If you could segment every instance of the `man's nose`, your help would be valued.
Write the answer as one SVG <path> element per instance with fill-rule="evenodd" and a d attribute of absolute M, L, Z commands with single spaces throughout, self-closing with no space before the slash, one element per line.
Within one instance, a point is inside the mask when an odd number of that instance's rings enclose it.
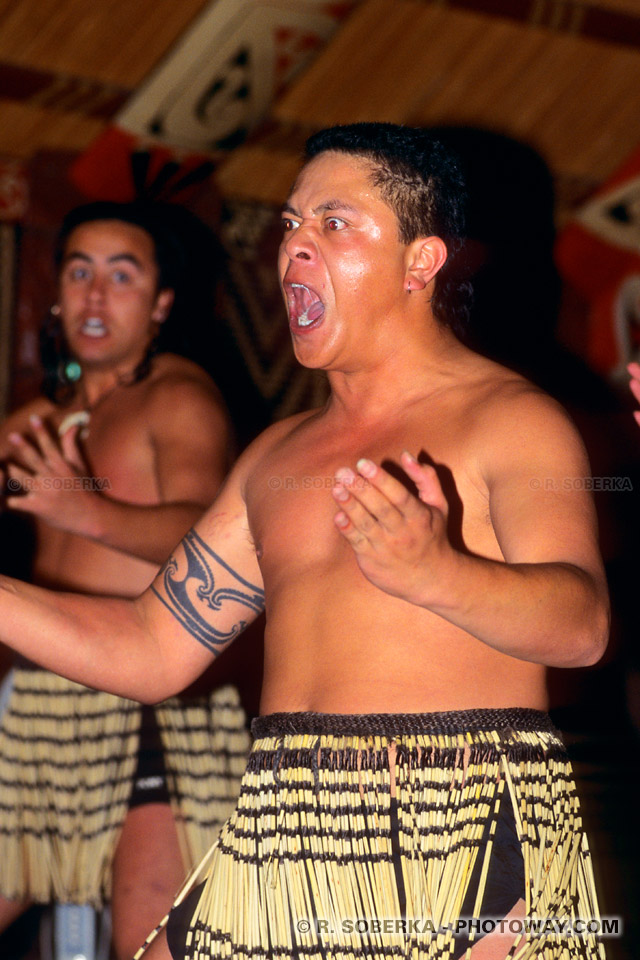
<path fill-rule="evenodd" d="M 105 283 L 104 279 L 98 276 L 91 277 L 91 279 L 87 289 L 87 295 L 89 300 L 93 302 L 103 300 L 105 293 Z"/>
<path fill-rule="evenodd" d="M 312 260 L 316 256 L 317 250 L 312 226 L 303 223 L 298 226 L 284 244 L 285 250 L 290 259 Z"/>

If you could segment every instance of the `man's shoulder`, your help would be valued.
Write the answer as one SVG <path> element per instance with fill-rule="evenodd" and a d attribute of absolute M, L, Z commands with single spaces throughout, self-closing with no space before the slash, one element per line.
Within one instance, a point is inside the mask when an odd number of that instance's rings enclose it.
<path fill-rule="evenodd" d="M 484 465 L 484 470 L 490 474 L 506 464 L 517 462 L 524 466 L 531 461 L 546 458 L 559 462 L 581 460 L 584 454 L 582 438 L 568 413 L 560 403 L 539 387 L 524 377 L 488 360 L 486 365 L 478 366 L 478 377 L 471 382 L 467 398 L 467 408 L 470 438 L 478 463 Z"/>
<path fill-rule="evenodd" d="M 248 449 L 256 459 L 260 459 L 281 448 L 297 430 L 301 426 L 316 415 L 318 411 L 312 410 L 298 413 L 276 421 L 263 430 L 252 443 Z"/>
<path fill-rule="evenodd" d="M 546 392 L 522 375 L 500 364 L 478 355 L 461 382 L 465 402 L 475 413 L 474 419 L 480 428 L 487 426 L 494 430 L 499 423 L 508 426 L 517 421 L 522 422 L 522 417 L 535 419 L 548 416 L 554 419 L 558 417 L 565 421 L 569 420 L 568 415 L 562 406 Z"/>
<path fill-rule="evenodd" d="M 243 484 L 253 477 L 260 468 L 270 462 L 271 458 L 280 456 L 285 449 L 288 442 L 299 427 L 315 415 L 317 411 L 312 410 L 299 413 L 274 422 L 262 431 L 249 445 L 243 452 L 237 463 L 236 472 L 243 477 Z"/>
<path fill-rule="evenodd" d="M 204 388 L 215 389 L 215 384 L 210 376 L 203 368 L 193 361 L 178 355 L 169 353 L 162 353 L 153 358 L 150 373 L 144 382 L 152 389 L 168 389 L 188 385 L 198 385 Z"/>
<path fill-rule="evenodd" d="M 207 372 L 191 360 L 172 354 L 161 354 L 154 358 L 150 373 L 140 385 L 142 389 L 143 403 L 151 409 L 169 407 L 175 410 L 177 404 L 200 407 L 202 405 L 223 409 L 224 405 L 221 394 L 214 382 Z"/>

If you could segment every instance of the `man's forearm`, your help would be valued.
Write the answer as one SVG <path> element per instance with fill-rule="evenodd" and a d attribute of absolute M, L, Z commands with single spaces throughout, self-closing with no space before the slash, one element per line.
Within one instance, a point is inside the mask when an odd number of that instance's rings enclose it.
<path fill-rule="evenodd" d="M 157 677 L 153 678 L 150 666 L 158 667 L 158 658 L 153 639 L 146 629 L 136 601 L 112 598 L 97 598 L 74 594 L 55 592 L 6 577 L 0 577 L 0 641 L 39 665 L 76 681 L 123 696 L 142 700 L 158 698 Z"/>
<path fill-rule="evenodd" d="M 199 505 L 188 502 L 166 503 L 146 506 L 126 503 L 100 495 L 96 495 L 92 508 L 86 515 L 82 530 L 74 531 L 90 539 L 146 561 L 160 565 L 166 560 L 171 550 L 203 514 L 208 505 Z"/>
<path fill-rule="evenodd" d="M 425 591 L 425 600 L 421 604 L 495 649 L 517 658 L 556 667 L 574 667 L 592 664 L 601 658 L 607 643 L 609 627 L 609 609 L 605 586 L 594 576 L 570 563 L 509 564 L 457 553 L 447 575 L 442 578 L 436 592 L 431 587 Z"/>

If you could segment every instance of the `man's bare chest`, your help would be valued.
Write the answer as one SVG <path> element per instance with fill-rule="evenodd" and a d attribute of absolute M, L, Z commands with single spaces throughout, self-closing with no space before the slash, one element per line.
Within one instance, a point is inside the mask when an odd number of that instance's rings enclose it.
<path fill-rule="evenodd" d="M 121 407 L 107 411 L 96 410 L 89 413 L 79 432 L 77 441 L 81 456 L 86 466 L 86 475 L 99 491 L 116 498 L 139 503 L 154 502 L 158 495 L 154 452 L 145 418 L 136 407 Z M 60 425 L 54 421 L 51 427 L 57 431 Z"/>
<path fill-rule="evenodd" d="M 332 496 L 337 469 L 348 466 L 355 474 L 355 490 L 368 482 L 357 471 L 358 459 L 365 457 L 381 465 L 416 497 L 418 492 L 400 466 L 400 454 L 406 449 L 423 462 L 434 465 L 449 504 L 451 539 L 460 548 L 487 550 L 495 555 L 495 537 L 489 521 L 488 494 L 479 475 L 472 451 L 464 442 L 464 438 L 406 419 L 369 431 L 331 436 L 326 433 L 309 431 L 282 444 L 267 455 L 252 476 L 247 489 L 247 504 L 252 534 L 264 562 L 298 558 L 301 563 L 336 562 L 344 550 L 344 543 L 334 526 L 334 517 L 340 508 Z"/>

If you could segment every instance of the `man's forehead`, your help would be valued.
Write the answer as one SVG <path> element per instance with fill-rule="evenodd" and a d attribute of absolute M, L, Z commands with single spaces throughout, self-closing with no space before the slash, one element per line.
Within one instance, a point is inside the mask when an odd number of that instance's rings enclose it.
<path fill-rule="evenodd" d="M 67 260 L 77 254 L 92 250 L 98 247 L 112 250 L 114 255 L 117 251 L 123 256 L 140 260 L 148 258 L 155 264 L 156 259 L 154 242 L 151 236 L 142 226 L 113 218 L 112 220 L 93 220 L 84 222 L 74 227 L 65 241 L 63 259 Z"/>
<path fill-rule="evenodd" d="M 315 206 L 319 210 L 344 209 L 352 205 L 350 194 L 357 193 L 379 195 L 372 183 L 372 163 L 363 157 L 336 151 L 325 151 L 308 161 L 301 170 L 283 207 L 285 211 L 294 212 L 297 203 L 302 195 L 312 191 Z"/>

